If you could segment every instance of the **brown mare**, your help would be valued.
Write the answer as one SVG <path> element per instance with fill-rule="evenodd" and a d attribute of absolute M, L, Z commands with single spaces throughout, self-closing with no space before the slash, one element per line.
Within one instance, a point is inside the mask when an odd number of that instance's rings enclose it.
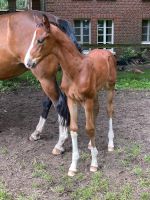
<path fill-rule="evenodd" d="M 26 60 L 26 65 L 31 68 L 36 65 L 49 54 L 52 56 L 56 56 L 60 63 L 63 71 L 63 78 L 61 86 L 67 96 L 69 110 L 71 119 L 70 120 L 70 129 L 72 141 L 73 154 L 72 155 L 72 162 L 68 174 L 70 176 L 74 176 L 77 169 L 77 163 L 79 156 L 77 138 L 78 125 L 77 124 L 77 104 L 80 103 L 83 107 L 85 111 L 86 121 L 86 130 L 90 140 L 89 147 L 90 145 L 92 159 L 90 171 L 96 172 L 98 167 L 97 158 L 98 152 L 95 143 L 95 119 L 99 111 L 98 98 L 98 92 L 103 88 L 107 89 L 108 93 L 108 97 L 107 99 L 108 103 L 107 108 L 109 118 L 108 147 L 108 151 L 113 151 L 114 147 L 113 139 L 114 135 L 112 123 L 113 107 L 113 100 L 115 87 L 116 77 L 116 60 L 114 56 L 110 51 L 97 49 L 93 50 L 87 55 L 85 56 L 79 53 L 69 38 L 60 30 L 56 26 L 49 24 L 46 16 L 43 16 L 43 19 L 40 24 L 36 29 L 33 36 L 32 42 L 32 46 Z M 42 43 L 40 45 L 36 42 L 41 39 Z"/>
<path fill-rule="evenodd" d="M 28 52 L 32 46 L 32 40 L 36 25 L 36 16 L 42 19 L 43 12 L 37 11 L 28 11 L 26 12 L 14 13 L 0 16 L 0 76 L 0 80 L 3 80 L 15 77 L 27 71 L 28 70 L 25 66 L 27 63 Z M 55 78 L 57 70 L 58 64 L 59 63 L 55 55 L 49 55 L 47 54 L 45 58 L 35 67 L 37 68 L 32 68 L 31 70 L 33 74 L 39 81 L 44 91 L 47 96 L 45 101 L 43 103 L 43 111 L 36 129 L 33 133 L 30 138 L 32 140 L 36 140 L 40 138 L 40 134 L 43 128 L 52 102 L 58 112 L 59 124 L 59 140 L 55 147 L 53 151 L 54 154 L 60 154 L 63 150 L 62 146 L 65 140 L 68 136 L 68 132 L 66 126 L 70 123 L 69 115 L 69 111 L 67 106 L 67 102 L 65 96 L 61 91 L 58 86 Z M 61 22 L 65 22 L 65 20 L 62 20 L 48 13 L 45 13 L 48 17 L 49 22 L 59 25 L 61 25 Z M 40 45 L 43 43 L 40 39 L 36 42 Z M 62 117 L 65 121 L 65 124 L 62 125 L 61 121 Z"/>

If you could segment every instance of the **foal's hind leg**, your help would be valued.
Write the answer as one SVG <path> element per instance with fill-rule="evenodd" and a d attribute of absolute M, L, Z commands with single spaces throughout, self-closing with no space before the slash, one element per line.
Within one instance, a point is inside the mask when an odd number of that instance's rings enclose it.
<path fill-rule="evenodd" d="M 86 130 L 88 135 L 90 139 L 91 145 L 91 154 L 92 158 L 90 170 L 92 172 L 96 172 L 98 167 L 97 157 L 98 153 L 97 149 L 95 145 L 95 123 L 94 108 L 95 106 L 94 101 L 93 99 L 90 99 L 86 100 L 84 108 L 85 108 L 86 124 Z"/>
<path fill-rule="evenodd" d="M 29 139 L 32 141 L 35 141 L 40 139 L 40 135 L 42 132 L 43 131 L 46 120 L 51 106 L 52 104 L 52 102 L 46 95 L 45 98 L 43 102 L 43 108 L 42 113 L 39 120 L 38 125 L 37 125 L 35 130 L 31 135 Z"/>
<path fill-rule="evenodd" d="M 114 134 L 112 121 L 113 113 L 114 109 L 113 111 L 113 102 L 114 92 L 114 88 L 110 89 L 108 91 L 108 95 L 107 99 L 108 97 L 107 111 L 109 119 L 109 125 L 108 140 L 109 138 L 108 147 L 108 151 L 113 151 L 114 149 L 114 141 L 113 143 Z"/>
<path fill-rule="evenodd" d="M 94 102 L 94 122 L 96 122 L 96 119 L 99 112 L 99 103 L 98 94 L 97 94 L 95 99 Z M 89 141 L 88 148 L 90 151 L 91 149 L 91 141 Z"/>

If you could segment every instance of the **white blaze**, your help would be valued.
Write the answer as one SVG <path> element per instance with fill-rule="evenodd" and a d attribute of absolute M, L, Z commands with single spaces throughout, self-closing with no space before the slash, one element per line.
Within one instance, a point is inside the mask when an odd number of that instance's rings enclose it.
<path fill-rule="evenodd" d="M 24 63 L 27 68 L 29 68 L 27 64 L 30 58 L 30 54 L 31 50 L 33 47 L 33 45 L 35 40 L 36 34 L 36 30 L 33 35 L 33 37 L 29 47 L 26 54 L 24 59 Z"/>

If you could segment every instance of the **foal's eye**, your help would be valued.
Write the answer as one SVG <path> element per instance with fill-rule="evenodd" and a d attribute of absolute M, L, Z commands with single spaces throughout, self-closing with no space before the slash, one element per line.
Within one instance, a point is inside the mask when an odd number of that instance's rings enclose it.
<path fill-rule="evenodd" d="M 37 39 L 37 43 L 40 44 L 42 44 L 44 41 L 44 39 Z"/>

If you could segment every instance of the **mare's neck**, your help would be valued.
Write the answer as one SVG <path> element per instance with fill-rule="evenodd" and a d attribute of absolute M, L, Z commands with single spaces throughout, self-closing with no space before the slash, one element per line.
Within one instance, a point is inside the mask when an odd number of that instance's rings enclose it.
<path fill-rule="evenodd" d="M 74 44 L 66 34 L 61 31 L 56 27 L 54 27 L 53 31 L 53 35 L 55 38 L 56 44 L 55 48 L 54 53 L 57 57 L 58 58 L 62 68 L 65 73 L 67 74 L 68 78 L 73 79 L 74 79 L 75 76 L 79 76 L 78 75 L 81 70 L 81 64 L 83 59 L 83 55 L 79 52 Z"/>

